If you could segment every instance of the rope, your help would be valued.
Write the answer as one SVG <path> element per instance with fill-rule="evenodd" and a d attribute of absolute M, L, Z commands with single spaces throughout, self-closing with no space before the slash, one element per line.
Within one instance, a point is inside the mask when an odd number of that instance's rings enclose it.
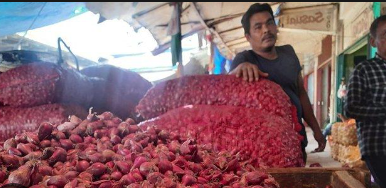
<path fill-rule="evenodd" d="M 19 41 L 17 45 L 18 48 L 21 43 L 25 38 L 25 37 L 30 29 L 31 29 L 37 19 L 40 15 L 43 9 L 47 3 L 48 2 L 44 2 L 44 3 L 40 9 L 40 10 L 36 16 L 35 17 L 33 21 L 29 27 L 25 32 L 23 36 Z"/>

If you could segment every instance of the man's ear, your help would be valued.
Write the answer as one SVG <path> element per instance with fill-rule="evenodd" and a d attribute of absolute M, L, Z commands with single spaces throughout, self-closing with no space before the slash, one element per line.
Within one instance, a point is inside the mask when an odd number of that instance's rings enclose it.
<path fill-rule="evenodd" d="M 375 39 L 372 35 L 370 38 L 370 43 L 372 47 L 376 47 Z"/>
<path fill-rule="evenodd" d="M 247 34 L 246 32 L 245 36 L 248 42 L 250 42 L 250 34 Z"/>

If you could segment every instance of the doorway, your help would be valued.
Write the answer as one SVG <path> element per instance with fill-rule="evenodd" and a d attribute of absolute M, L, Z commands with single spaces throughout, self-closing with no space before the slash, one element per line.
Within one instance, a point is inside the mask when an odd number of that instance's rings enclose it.
<path fill-rule="evenodd" d="M 321 71 L 322 71 L 321 76 L 322 74 L 322 89 L 320 90 L 321 94 L 321 100 L 320 105 L 321 115 L 319 121 L 321 126 L 323 127 L 327 124 L 329 123 L 329 111 L 330 103 L 329 96 L 331 89 L 331 65 L 329 64 L 324 67 L 323 67 Z"/>
<path fill-rule="evenodd" d="M 371 47 L 368 42 L 368 40 L 369 36 L 365 36 L 338 56 L 338 60 L 336 66 L 336 91 L 335 95 L 336 105 L 334 119 L 336 121 L 341 121 L 336 115 L 339 113 L 345 115 L 344 108 L 344 100 L 338 98 L 337 96 L 337 92 L 341 83 L 342 78 L 344 77 L 346 81 L 346 85 L 349 80 L 352 72 L 353 72 L 355 65 L 356 65 L 364 60 L 368 59 L 370 57 Z"/>

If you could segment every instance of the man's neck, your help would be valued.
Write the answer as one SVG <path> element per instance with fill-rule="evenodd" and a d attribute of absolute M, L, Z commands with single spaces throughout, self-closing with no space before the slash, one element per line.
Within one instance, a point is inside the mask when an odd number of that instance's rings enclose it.
<path fill-rule="evenodd" d="M 268 51 L 265 51 L 261 49 L 255 50 L 257 49 L 253 49 L 253 51 L 264 58 L 271 60 L 273 60 L 277 58 L 278 57 L 277 52 L 275 47 L 273 47 L 272 50 Z"/>

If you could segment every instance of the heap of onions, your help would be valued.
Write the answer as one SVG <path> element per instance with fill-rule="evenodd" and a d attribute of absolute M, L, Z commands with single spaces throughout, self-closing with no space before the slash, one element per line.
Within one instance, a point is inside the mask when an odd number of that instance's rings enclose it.
<path fill-rule="evenodd" d="M 195 141 L 188 138 L 183 139 L 166 131 L 151 127 L 138 127 L 131 118 L 123 121 L 109 112 L 105 112 L 100 115 L 90 114 L 84 121 L 72 115 L 70 121 L 57 126 L 46 123 L 41 124 L 38 130 L 17 135 L 13 138 L 7 140 L 1 148 L 0 155 L 1 168 L 0 173 L 0 185 L 15 183 L 36 188 L 46 187 L 55 188 L 88 187 L 94 188 L 121 187 L 164 187 L 168 188 L 189 187 L 219 187 L 236 188 L 240 187 L 271 188 L 279 188 L 277 182 L 267 173 L 257 170 L 249 164 L 249 160 L 241 161 L 237 151 L 227 152 L 223 151 L 216 153 L 204 145 L 198 145 Z"/>

